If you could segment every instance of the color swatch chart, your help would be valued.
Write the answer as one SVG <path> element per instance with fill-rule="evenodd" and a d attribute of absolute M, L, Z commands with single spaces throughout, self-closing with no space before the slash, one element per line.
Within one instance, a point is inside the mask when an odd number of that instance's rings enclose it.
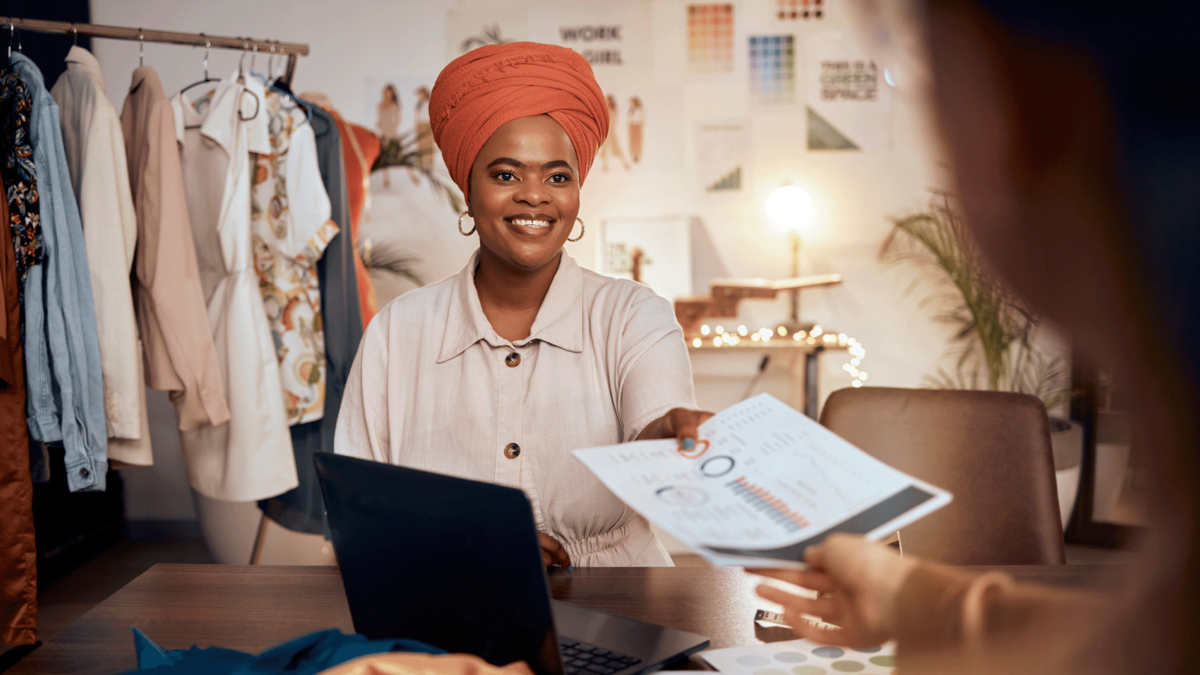
<path fill-rule="evenodd" d="M 800 639 L 788 641 L 714 650 L 702 652 L 698 655 L 719 671 L 728 675 L 836 675 L 840 673 L 859 673 L 863 675 L 890 675 L 895 672 L 894 644 L 890 643 L 877 647 L 857 650 L 823 645 L 807 640 Z"/>
<path fill-rule="evenodd" d="M 794 104 L 796 95 L 796 71 L 795 40 L 793 35 L 768 35 L 766 36 L 750 36 L 749 41 L 750 56 L 749 65 L 750 94 L 753 101 L 760 104 L 773 105 Z"/>
<path fill-rule="evenodd" d="M 777 0 L 777 19 L 782 20 L 807 20 L 822 19 L 824 15 L 824 0 Z"/>
<path fill-rule="evenodd" d="M 714 74 L 731 73 L 733 69 L 734 25 L 734 6 L 729 3 L 714 3 L 710 4 L 690 4 L 687 9 L 688 17 L 688 53 L 689 67 L 692 73 L 701 74 Z"/>

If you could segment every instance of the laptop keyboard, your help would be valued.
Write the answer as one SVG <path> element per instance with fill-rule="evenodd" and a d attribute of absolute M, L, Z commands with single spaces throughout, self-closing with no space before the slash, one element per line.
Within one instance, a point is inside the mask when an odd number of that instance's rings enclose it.
<path fill-rule="evenodd" d="M 563 663 L 567 675 L 610 675 L 639 663 L 639 659 L 574 640 L 564 639 L 559 639 L 559 644 Z"/>

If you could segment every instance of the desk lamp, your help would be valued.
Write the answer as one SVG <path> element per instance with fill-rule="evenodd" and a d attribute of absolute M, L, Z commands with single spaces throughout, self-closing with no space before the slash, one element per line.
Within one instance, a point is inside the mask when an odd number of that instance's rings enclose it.
<path fill-rule="evenodd" d="M 765 202 L 765 207 L 768 217 L 775 225 L 788 233 L 791 245 L 791 278 L 799 278 L 799 258 L 802 235 L 812 234 L 816 221 L 816 209 L 814 201 L 809 192 L 801 187 L 793 185 L 784 185 L 772 191 Z M 792 333 L 812 329 L 812 323 L 802 324 L 799 317 L 799 294 L 802 287 L 791 287 L 790 292 L 790 312 L 789 321 L 783 325 Z"/>

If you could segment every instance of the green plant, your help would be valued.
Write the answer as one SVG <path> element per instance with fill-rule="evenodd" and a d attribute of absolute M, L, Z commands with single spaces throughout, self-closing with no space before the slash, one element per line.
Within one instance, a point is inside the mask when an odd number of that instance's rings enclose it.
<path fill-rule="evenodd" d="M 372 166 L 371 172 L 392 168 L 407 168 L 427 180 L 435 195 L 444 199 L 456 215 L 464 210 L 463 202 L 456 187 L 442 180 L 432 169 L 432 163 L 425 159 L 433 150 L 433 143 L 421 144 L 429 132 L 425 132 L 419 135 L 415 132 L 404 132 L 398 137 L 381 137 L 381 152 Z"/>
<path fill-rule="evenodd" d="M 1047 358 L 1032 344 L 1040 320 L 1025 302 L 988 273 L 983 260 L 949 194 L 936 191 L 925 211 L 893 220 L 894 226 L 881 248 L 880 260 L 910 262 L 930 272 L 936 289 L 922 304 L 934 304 L 940 309 L 935 319 L 955 326 L 948 352 L 956 357 L 953 368 L 939 367 L 936 372 L 926 377 L 926 384 L 937 388 L 1012 391 L 1037 396 L 1049 409 L 1070 395 L 1068 365 L 1062 357 Z M 921 281 L 918 277 L 910 287 L 910 291 Z"/>

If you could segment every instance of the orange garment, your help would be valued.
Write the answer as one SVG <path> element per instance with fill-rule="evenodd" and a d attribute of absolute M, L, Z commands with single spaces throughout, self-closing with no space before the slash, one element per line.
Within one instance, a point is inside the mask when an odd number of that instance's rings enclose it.
<path fill-rule="evenodd" d="M 2 226 L 0 230 L 0 296 L 5 310 L 0 314 L 0 642 L 15 645 L 35 644 L 37 638 L 36 573 L 36 554 L 32 505 L 33 492 L 27 431 L 23 349 L 20 322 L 16 263 L 10 227 Z M 0 199 L 0 224 L 9 222 L 8 200 Z"/>
<path fill-rule="evenodd" d="M 347 123 L 336 111 L 329 110 L 335 121 L 342 140 L 349 206 L 353 256 L 361 311 L 364 329 L 378 311 L 376 291 L 364 264 L 359 247 L 359 234 L 361 221 L 369 190 L 370 169 L 382 150 L 380 140 L 373 132 L 360 126 Z"/>
<path fill-rule="evenodd" d="M 469 202 L 469 176 L 472 164 L 484 144 L 499 127 L 513 119 L 546 114 L 562 125 L 577 152 L 581 185 L 609 129 L 609 112 L 606 99 L 587 60 L 575 51 L 559 46 L 528 42 L 481 46 L 457 58 L 442 70 L 431 93 L 429 115 L 432 132 L 451 176 Z"/>
<path fill-rule="evenodd" d="M 533 675 L 530 669 L 523 661 L 500 667 L 492 665 L 477 656 L 466 654 L 437 654 L 392 652 L 363 656 L 323 671 L 317 675 Z"/>

